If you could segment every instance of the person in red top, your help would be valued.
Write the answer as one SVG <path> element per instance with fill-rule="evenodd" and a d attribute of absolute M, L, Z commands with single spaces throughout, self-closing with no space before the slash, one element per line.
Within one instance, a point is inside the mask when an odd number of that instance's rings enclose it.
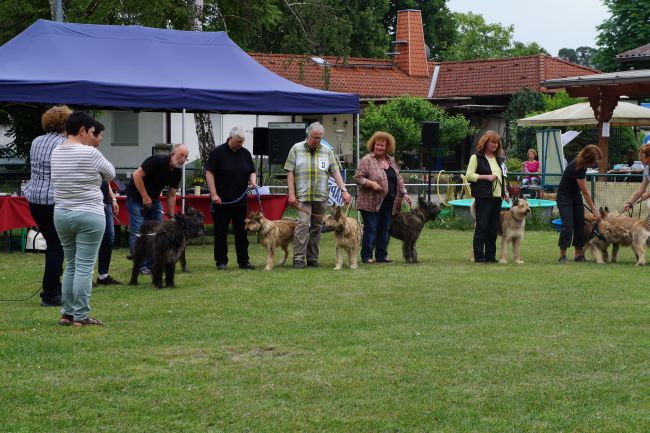
<path fill-rule="evenodd" d="M 535 174 L 539 174 L 539 170 L 540 164 L 537 159 L 537 152 L 532 148 L 527 151 L 528 160 L 523 163 L 522 167 L 522 171 L 526 173 Z M 522 186 L 539 185 L 541 179 L 537 176 L 525 176 L 522 182 Z"/>

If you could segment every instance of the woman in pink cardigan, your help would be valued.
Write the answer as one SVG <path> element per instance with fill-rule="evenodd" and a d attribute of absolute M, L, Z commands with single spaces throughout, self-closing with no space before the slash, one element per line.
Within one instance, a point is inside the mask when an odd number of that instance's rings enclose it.
<path fill-rule="evenodd" d="M 392 220 L 392 215 L 399 213 L 403 199 L 410 205 L 411 199 L 406 190 L 393 155 L 395 151 L 395 138 L 387 132 L 378 131 L 367 141 L 368 154 L 360 161 L 359 166 L 355 174 L 355 180 L 358 186 L 357 199 L 357 209 L 361 211 L 364 223 L 361 256 L 363 263 L 373 263 L 373 249 L 376 263 L 391 263 L 387 251 L 390 235 L 390 227 Z"/>

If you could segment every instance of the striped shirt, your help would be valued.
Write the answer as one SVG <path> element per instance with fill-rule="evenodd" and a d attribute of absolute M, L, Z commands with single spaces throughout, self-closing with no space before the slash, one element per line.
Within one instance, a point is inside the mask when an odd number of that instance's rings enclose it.
<path fill-rule="evenodd" d="M 67 143 L 57 147 L 52 154 L 51 166 L 52 170 L 52 179 L 54 186 L 54 193 L 55 209 L 61 209 L 94 213 L 104 215 L 103 195 L 100 189 L 102 180 L 112 180 L 115 176 L 115 169 L 97 149 L 87 145 Z"/>
<path fill-rule="evenodd" d="M 31 172 L 31 177 L 30 181 L 26 187 L 24 193 L 29 203 L 44 205 L 54 205 L 54 194 L 53 185 L 51 179 L 51 168 L 50 164 L 52 152 L 57 146 L 63 143 L 66 139 L 65 135 L 53 132 L 50 132 L 33 140 L 30 152 Z"/>
<path fill-rule="evenodd" d="M 329 195 L 328 183 L 330 175 L 336 173 L 339 169 L 333 150 L 321 145 L 312 152 L 304 140 L 292 146 L 284 166 L 284 170 L 294 172 L 296 194 L 296 198 L 302 202 L 315 201 L 324 201 L 328 199 Z"/>

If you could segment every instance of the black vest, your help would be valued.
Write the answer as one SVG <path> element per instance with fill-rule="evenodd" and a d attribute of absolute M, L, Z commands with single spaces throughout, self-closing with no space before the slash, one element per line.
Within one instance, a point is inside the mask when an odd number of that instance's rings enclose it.
<path fill-rule="evenodd" d="M 472 196 L 476 198 L 486 198 L 493 197 L 493 182 L 486 180 L 479 180 L 475 182 L 470 182 L 470 187 L 472 192 Z M 476 173 L 480 175 L 487 175 L 492 174 L 492 172 L 489 161 L 482 152 L 476 152 L 475 154 L 477 158 L 477 164 Z M 502 166 L 504 159 L 496 155 L 496 159 L 500 169 L 503 181 L 500 185 L 501 193 L 501 197 L 505 196 L 505 188 L 504 184 L 506 180 Z"/>

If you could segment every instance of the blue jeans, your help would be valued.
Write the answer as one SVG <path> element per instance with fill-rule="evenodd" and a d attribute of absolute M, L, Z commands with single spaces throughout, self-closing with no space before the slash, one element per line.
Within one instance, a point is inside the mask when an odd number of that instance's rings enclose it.
<path fill-rule="evenodd" d="M 126 203 L 129 214 L 130 228 L 130 237 L 129 235 L 130 251 L 133 255 L 135 241 L 141 225 L 146 220 L 153 220 L 162 223 L 162 206 L 159 200 L 152 201 L 152 205 L 147 209 L 140 203 L 127 197 Z M 143 262 L 141 269 L 147 269 L 150 267 L 151 261 L 147 256 Z"/>
<path fill-rule="evenodd" d="M 392 220 L 392 207 L 388 207 L 382 206 L 378 212 L 372 212 L 361 210 L 364 225 L 363 230 L 361 257 L 363 262 L 373 257 L 373 249 L 375 252 L 375 260 L 382 261 L 387 258 L 388 254 L 387 250 L 390 237 L 390 228 Z"/>
<path fill-rule="evenodd" d="M 66 267 L 63 275 L 62 294 L 62 305 L 61 312 L 65 315 L 72 315 L 75 321 L 87 319 L 90 310 L 89 302 L 92 291 L 92 278 L 93 270 L 100 244 L 105 228 L 105 216 L 87 212 L 54 209 L 54 223 L 64 251 L 66 262 Z"/>
<path fill-rule="evenodd" d="M 98 274 L 101 275 L 108 274 L 112 255 L 112 250 L 113 248 L 115 235 L 114 222 L 111 205 L 104 204 L 104 209 L 106 225 L 103 237 L 101 243 L 98 256 Z"/>

